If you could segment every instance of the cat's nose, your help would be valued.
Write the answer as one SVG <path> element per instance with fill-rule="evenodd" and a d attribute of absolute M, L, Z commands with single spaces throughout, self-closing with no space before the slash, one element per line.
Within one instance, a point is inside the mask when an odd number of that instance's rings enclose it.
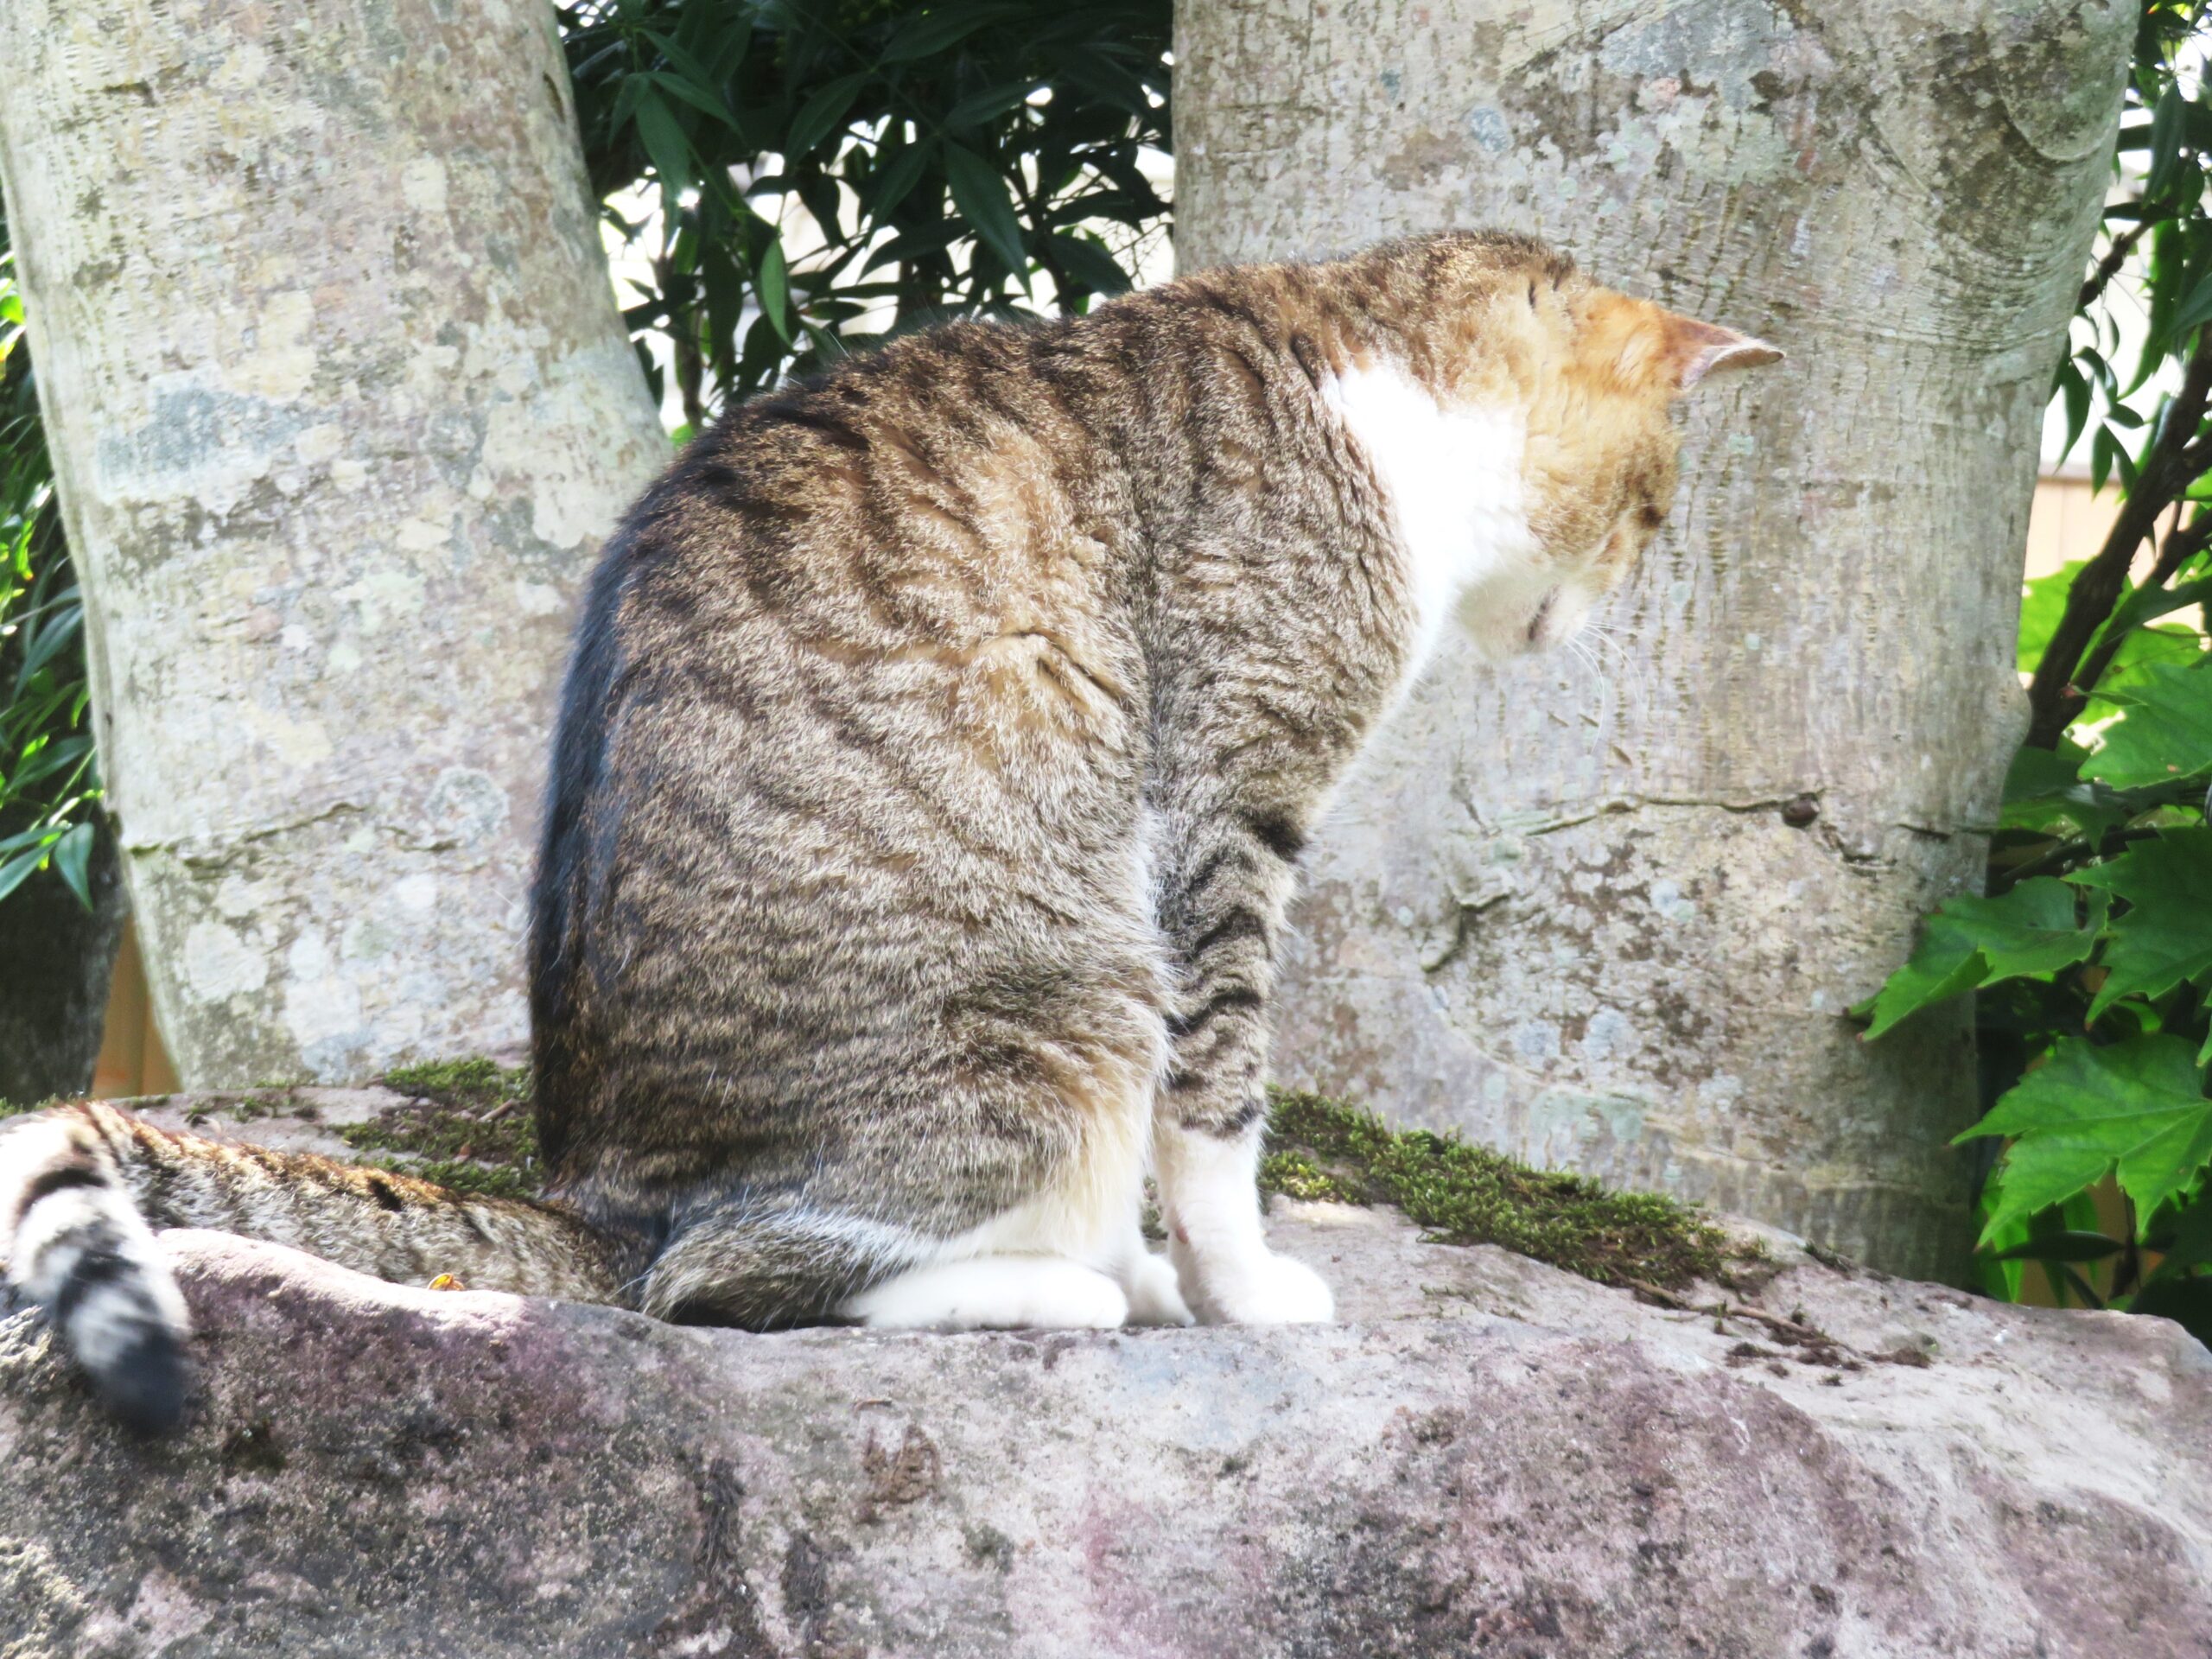
<path fill-rule="evenodd" d="M 1560 590 L 1555 588 L 1544 594 L 1524 631 L 1524 640 L 1529 650 L 1540 649 L 1547 642 L 1544 636 L 1545 625 L 1555 610 Z"/>

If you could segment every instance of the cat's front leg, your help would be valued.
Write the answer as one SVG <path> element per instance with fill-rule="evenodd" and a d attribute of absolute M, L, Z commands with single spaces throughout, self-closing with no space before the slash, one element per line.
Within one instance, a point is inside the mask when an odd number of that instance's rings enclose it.
<path fill-rule="evenodd" d="M 1154 1114 L 1155 1161 L 1164 1220 L 1185 1300 L 1200 1320 L 1211 1323 L 1325 1322 L 1333 1313 L 1333 1298 L 1320 1277 L 1300 1262 L 1272 1252 L 1265 1243 L 1256 1177 L 1266 1116 L 1265 1081 L 1274 948 L 1293 886 L 1295 837 L 1267 815 L 1216 812 L 1186 819 L 1161 865 L 1157 912 L 1181 975 L 1171 1026 L 1171 1065 Z"/>
<path fill-rule="evenodd" d="M 1319 1274 L 1301 1262 L 1270 1250 L 1264 1241 L 1255 1180 L 1262 1132 L 1256 1128 L 1230 1138 L 1164 1122 L 1156 1129 L 1160 1185 L 1170 1232 L 1169 1254 L 1176 1266 L 1185 1300 L 1203 1323 L 1259 1324 L 1323 1322 L 1333 1316 L 1333 1294 Z"/>

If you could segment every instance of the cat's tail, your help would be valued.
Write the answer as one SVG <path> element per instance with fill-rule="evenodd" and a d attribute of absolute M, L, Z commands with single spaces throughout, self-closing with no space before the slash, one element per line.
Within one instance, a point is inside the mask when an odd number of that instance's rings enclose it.
<path fill-rule="evenodd" d="M 203 1226 L 289 1245 L 392 1281 L 421 1283 L 449 1273 L 467 1287 L 608 1303 L 624 1301 L 623 1248 L 573 1211 L 554 1205 L 460 1193 L 402 1174 L 165 1131 L 105 1105 L 84 1102 L 0 1123 L 0 1253 L 9 1288 L 41 1306 L 105 1403 L 127 1422 L 151 1433 L 172 1428 L 181 1418 L 188 1378 L 184 1349 L 191 1330 L 183 1299 L 152 1235 L 156 1226 Z"/>

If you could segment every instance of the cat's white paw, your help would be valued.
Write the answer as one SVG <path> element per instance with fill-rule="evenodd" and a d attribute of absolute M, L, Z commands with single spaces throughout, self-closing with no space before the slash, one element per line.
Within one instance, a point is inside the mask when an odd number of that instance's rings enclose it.
<path fill-rule="evenodd" d="M 1191 1325 L 1196 1321 L 1181 1293 L 1178 1274 L 1173 1263 L 1162 1256 L 1143 1252 L 1130 1260 L 1124 1267 L 1122 1282 L 1128 1301 L 1130 1324 L 1157 1325 Z"/>
<path fill-rule="evenodd" d="M 1129 1314 L 1129 1300 L 1114 1279 L 1072 1261 L 1056 1257 L 1002 1256 L 967 1259 L 912 1269 L 846 1301 L 840 1314 L 879 1329 L 1111 1329 L 1123 1325 Z"/>
<path fill-rule="evenodd" d="M 1205 1322 L 1257 1325 L 1329 1322 L 1334 1316 L 1333 1296 L 1325 1282 L 1313 1270 L 1296 1260 L 1262 1249 L 1225 1262 L 1199 1266 L 1198 1294 L 1192 1300 Z"/>

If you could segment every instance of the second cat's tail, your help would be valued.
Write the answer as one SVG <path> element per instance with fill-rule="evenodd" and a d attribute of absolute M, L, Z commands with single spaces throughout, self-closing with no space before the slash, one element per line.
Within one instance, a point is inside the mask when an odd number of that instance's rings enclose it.
<path fill-rule="evenodd" d="M 152 1237 L 155 1226 L 204 1226 L 293 1246 L 391 1281 L 420 1283 L 449 1273 L 470 1287 L 610 1303 L 624 1301 L 621 1248 L 575 1212 L 556 1205 L 460 1193 L 403 1174 L 166 1131 L 105 1105 L 83 1102 L 0 1123 L 0 1255 L 10 1288 L 45 1308 L 58 1334 L 108 1405 L 126 1421 L 149 1433 L 173 1428 L 183 1414 L 189 1323 L 183 1299 Z"/>

